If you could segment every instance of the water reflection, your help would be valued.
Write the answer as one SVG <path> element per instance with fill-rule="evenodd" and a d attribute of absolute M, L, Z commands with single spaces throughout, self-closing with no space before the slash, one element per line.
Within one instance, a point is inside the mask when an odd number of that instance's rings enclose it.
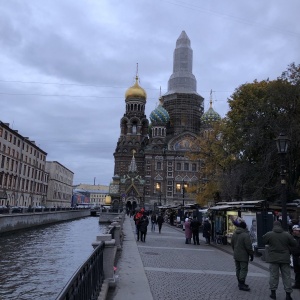
<path fill-rule="evenodd" d="M 99 225 L 97 217 L 89 217 L 67 222 L 21 231 L 0 237 L 0 300 L 17 299 L 35 299 L 48 300 L 55 299 L 56 297 L 74 273 L 89 256 L 93 250 L 91 243 L 95 241 L 98 234 L 106 232 L 106 228 L 103 224 Z"/>

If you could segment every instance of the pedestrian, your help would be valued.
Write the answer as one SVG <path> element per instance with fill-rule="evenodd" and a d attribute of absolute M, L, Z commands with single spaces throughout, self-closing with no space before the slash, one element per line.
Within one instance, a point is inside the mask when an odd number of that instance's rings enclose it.
<path fill-rule="evenodd" d="M 153 212 L 151 216 L 151 231 L 155 232 L 153 231 L 155 231 L 155 226 L 157 222 L 157 218 L 155 213 Z"/>
<path fill-rule="evenodd" d="M 192 233 L 190 225 L 191 221 L 188 217 L 187 219 L 186 217 L 184 225 L 185 227 L 185 235 L 186 239 L 185 244 L 189 244 L 191 243 Z"/>
<path fill-rule="evenodd" d="M 268 252 L 267 261 L 269 264 L 269 270 L 270 276 L 269 281 L 269 285 L 271 292 L 270 298 L 276 299 L 276 291 L 278 287 L 279 279 L 279 270 L 280 270 L 285 291 L 286 291 L 286 300 L 292 300 L 291 295 L 292 291 L 293 291 L 291 282 L 290 261 L 290 247 L 296 247 L 297 244 L 295 239 L 293 238 L 291 234 L 283 230 L 280 220 L 273 223 L 273 230 L 268 232 L 262 237 L 265 244 L 268 245 Z"/>
<path fill-rule="evenodd" d="M 141 241 L 144 242 L 145 242 L 147 233 L 147 228 L 149 223 L 149 219 L 145 212 L 143 212 L 143 216 L 141 218 L 140 222 L 139 229 L 141 233 Z"/>
<path fill-rule="evenodd" d="M 292 234 L 294 237 L 297 243 L 297 245 L 296 247 L 292 247 L 291 250 L 293 261 L 293 267 L 295 275 L 295 281 L 293 286 L 291 287 L 294 289 L 300 289 L 300 226 L 298 225 L 294 225 L 292 228 Z"/>
<path fill-rule="evenodd" d="M 140 221 L 143 215 L 144 209 L 142 208 L 141 210 L 137 212 L 134 216 L 134 220 L 136 227 L 137 242 L 138 240 L 139 242 L 140 234 Z"/>
<path fill-rule="evenodd" d="M 192 234 L 194 245 L 200 245 L 199 238 L 199 229 L 201 225 L 202 224 L 198 221 L 197 216 L 194 216 L 192 221 L 191 222 L 190 226 L 192 231 Z"/>
<path fill-rule="evenodd" d="M 211 229 L 211 225 L 208 218 L 205 218 L 205 220 L 203 226 L 203 236 L 206 240 L 206 245 L 210 245 Z"/>
<path fill-rule="evenodd" d="M 164 219 L 162 215 L 160 213 L 157 218 L 157 222 L 159 231 L 160 234 L 161 232 L 163 222 L 164 224 Z"/>
<path fill-rule="evenodd" d="M 247 230 L 247 226 L 245 222 L 241 221 L 232 236 L 231 245 L 233 250 L 233 254 L 235 262 L 236 271 L 236 275 L 238 282 L 238 286 L 240 290 L 245 291 L 250 291 L 249 286 L 245 283 L 248 272 L 249 256 L 251 261 L 253 261 L 253 256 L 254 250 L 253 252 L 250 236 Z"/>

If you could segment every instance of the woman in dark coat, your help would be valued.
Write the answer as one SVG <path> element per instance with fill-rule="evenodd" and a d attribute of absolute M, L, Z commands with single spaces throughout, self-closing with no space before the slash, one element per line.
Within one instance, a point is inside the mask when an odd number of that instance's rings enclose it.
<path fill-rule="evenodd" d="M 203 225 L 203 236 L 206 240 L 206 244 L 208 245 L 210 244 L 211 230 L 211 225 L 208 218 L 206 218 Z"/>
<path fill-rule="evenodd" d="M 147 228 L 149 223 L 149 220 L 146 214 L 145 215 L 145 212 L 140 220 L 139 227 L 141 234 L 141 241 L 144 242 L 145 242 L 147 232 Z"/>
<path fill-rule="evenodd" d="M 164 223 L 164 219 L 162 215 L 160 213 L 159 216 L 158 216 L 156 221 L 158 225 L 159 233 L 161 233 L 162 224 Z"/>

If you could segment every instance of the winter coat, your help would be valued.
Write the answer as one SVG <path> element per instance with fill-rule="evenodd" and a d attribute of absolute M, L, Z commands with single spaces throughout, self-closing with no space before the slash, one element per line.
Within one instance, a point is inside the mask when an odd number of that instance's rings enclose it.
<path fill-rule="evenodd" d="M 147 216 L 143 216 L 140 221 L 139 226 L 139 230 L 144 233 L 148 232 L 147 231 L 147 227 L 149 223 L 149 220 Z"/>
<path fill-rule="evenodd" d="M 162 216 L 160 214 L 157 218 L 157 224 L 162 225 L 160 224 L 164 223 L 164 220 Z"/>
<path fill-rule="evenodd" d="M 187 221 L 184 223 L 185 227 L 185 236 L 187 239 L 191 239 L 192 237 L 192 233 L 190 225 L 190 221 Z"/>
<path fill-rule="evenodd" d="M 141 212 L 137 212 L 134 216 L 134 220 L 136 225 L 139 225 L 139 223 L 143 215 Z"/>
<path fill-rule="evenodd" d="M 232 248 L 233 250 L 233 254 L 234 258 L 236 261 L 247 262 L 249 261 L 249 256 L 253 255 L 254 251 L 253 250 L 251 241 L 250 236 L 247 230 L 239 227 L 235 231 L 232 236 L 231 243 Z"/>
<path fill-rule="evenodd" d="M 268 261 L 266 262 L 273 263 L 284 263 L 289 264 L 290 262 L 290 247 L 294 247 L 297 245 L 296 240 L 292 237 L 290 233 L 284 231 L 282 227 L 278 225 L 273 226 L 273 230 L 268 232 L 262 237 L 265 244 L 269 246 L 268 251 Z"/>
<path fill-rule="evenodd" d="M 157 223 L 157 219 L 156 215 L 152 215 L 151 218 L 151 222 L 156 224 Z"/>
<path fill-rule="evenodd" d="M 193 233 L 194 232 L 196 233 L 200 231 L 199 230 L 201 224 L 197 219 L 193 219 L 191 222 L 190 226 Z"/>
<path fill-rule="evenodd" d="M 297 245 L 295 247 L 291 247 L 290 250 L 291 250 L 291 254 L 296 257 L 300 257 L 300 237 L 296 236 L 297 237 L 294 237 L 296 241 Z"/>
<path fill-rule="evenodd" d="M 203 237 L 208 238 L 211 236 L 211 223 L 210 225 L 209 221 L 205 220 L 207 221 L 204 221 L 203 228 Z"/>

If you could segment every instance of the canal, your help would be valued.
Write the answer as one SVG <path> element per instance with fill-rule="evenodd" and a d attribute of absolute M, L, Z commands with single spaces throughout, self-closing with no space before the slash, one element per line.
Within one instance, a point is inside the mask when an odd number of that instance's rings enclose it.
<path fill-rule="evenodd" d="M 17 299 L 23 300 L 28 299 L 50 300 L 55 299 L 59 293 L 74 273 L 86 260 L 93 251 L 92 243 L 100 233 L 105 233 L 107 229 L 106 225 L 99 224 L 97 216 L 84 218 L 56 224 L 24 230 L 0 236 L 0 300 Z"/>

